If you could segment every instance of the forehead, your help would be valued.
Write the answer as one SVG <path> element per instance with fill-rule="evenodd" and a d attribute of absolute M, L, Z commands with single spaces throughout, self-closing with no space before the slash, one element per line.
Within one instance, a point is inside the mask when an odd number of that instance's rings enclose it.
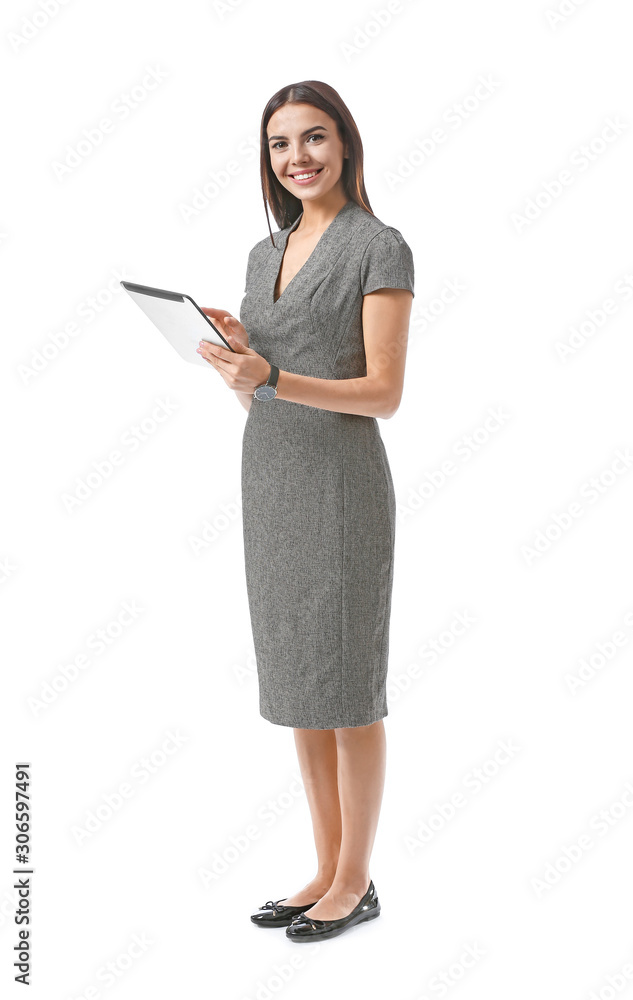
<path fill-rule="evenodd" d="M 269 120 L 267 128 L 268 135 L 284 130 L 286 135 L 294 131 L 298 133 L 307 128 L 320 124 L 330 127 L 335 123 L 327 113 L 309 104 L 303 103 L 291 103 L 283 106 L 276 110 Z"/>

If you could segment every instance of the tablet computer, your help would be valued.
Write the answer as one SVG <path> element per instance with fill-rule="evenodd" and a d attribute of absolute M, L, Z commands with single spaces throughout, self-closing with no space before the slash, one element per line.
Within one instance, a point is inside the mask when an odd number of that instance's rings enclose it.
<path fill-rule="evenodd" d="M 196 351 L 201 339 L 234 351 L 209 318 L 189 295 L 120 280 L 121 285 L 179 354 L 187 361 L 209 367 L 209 363 Z"/>

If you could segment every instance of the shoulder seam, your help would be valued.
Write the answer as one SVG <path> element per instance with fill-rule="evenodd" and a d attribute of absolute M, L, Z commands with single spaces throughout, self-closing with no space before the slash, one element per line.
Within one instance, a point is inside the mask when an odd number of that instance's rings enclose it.
<path fill-rule="evenodd" d="M 399 241 L 397 237 L 400 236 L 401 240 L 403 238 L 397 229 L 393 227 L 389 226 L 385 226 L 374 234 L 368 241 L 364 251 L 361 261 L 361 266 L 365 256 L 372 242 L 377 238 L 381 236 L 386 232 L 389 231 L 393 232 L 396 237 L 398 243 Z"/>

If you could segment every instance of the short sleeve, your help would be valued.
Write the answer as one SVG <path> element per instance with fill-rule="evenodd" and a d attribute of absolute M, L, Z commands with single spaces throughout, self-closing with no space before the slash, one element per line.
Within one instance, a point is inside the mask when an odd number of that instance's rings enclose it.
<path fill-rule="evenodd" d="M 251 279 L 253 270 L 253 264 L 256 247 L 253 247 L 249 253 L 248 257 L 245 277 L 244 294 L 247 294 Z"/>
<path fill-rule="evenodd" d="M 241 301 L 239 314 L 240 322 L 244 323 L 244 316 L 248 295 L 249 288 L 251 281 L 254 268 L 254 261 L 255 247 L 253 247 L 249 253 L 247 263 L 243 296 Z"/>
<path fill-rule="evenodd" d="M 390 226 L 378 232 L 370 241 L 366 248 L 361 262 L 360 277 L 362 294 L 364 295 L 382 288 L 401 288 L 409 290 L 414 296 L 414 264 L 411 250 L 399 231 Z"/>

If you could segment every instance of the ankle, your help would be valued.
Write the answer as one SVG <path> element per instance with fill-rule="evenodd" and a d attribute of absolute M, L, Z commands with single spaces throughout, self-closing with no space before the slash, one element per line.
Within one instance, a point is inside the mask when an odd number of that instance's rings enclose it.
<path fill-rule="evenodd" d="M 362 896 L 367 892 L 370 882 L 370 877 L 369 873 L 360 875 L 337 875 L 331 885 L 332 892 L 342 895 L 349 894 L 359 894 Z"/>
<path fill-rule="evenodd" d="M 319 884 L 330 886 L 336 877 L 336 867 L 324 869 L 320 868 L 312 882 Z"/>

